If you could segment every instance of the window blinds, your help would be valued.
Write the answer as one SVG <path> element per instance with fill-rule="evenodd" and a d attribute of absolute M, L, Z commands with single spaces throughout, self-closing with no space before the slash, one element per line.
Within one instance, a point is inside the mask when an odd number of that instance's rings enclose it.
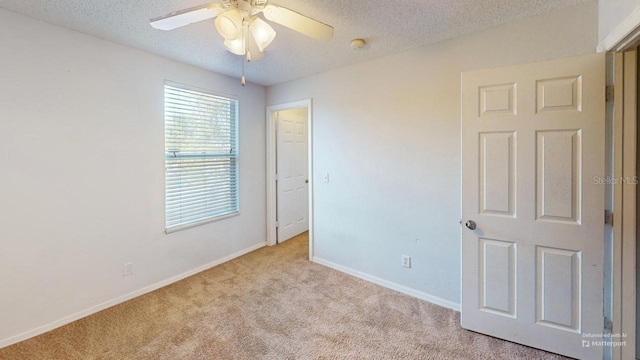
<path fill-rule="evenodd" d="M 238 167 L 237 134 L 238 100 L 231 99 L 165 84 L 165 148 L 166 230 L 169 231 L 239 212 L 238 192 Z"/>

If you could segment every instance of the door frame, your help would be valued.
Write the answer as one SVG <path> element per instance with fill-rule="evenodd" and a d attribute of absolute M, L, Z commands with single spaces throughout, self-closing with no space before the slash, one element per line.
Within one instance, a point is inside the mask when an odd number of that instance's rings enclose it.
<path fill-rule="evenodd" d="M 637 50 L 640 40 L 640 5 L 620 23 L 597 47 L 597 52 L 609 52 L 612 56 L 608 57 L 608 67 L 613 69 L 612 79 L 614 90 L 613 108 L 607 111 L 607 116 L 612 119 L 612 146 L 607 148 L 613 150 L 612 162 L 613 174 L 607 174 L 615 178 L 619 176 L 635 176 L 637 172 L 636 164 L 631 164 L 630 158 L 636 159 L 638 143 L 636 128 L 640 125 L 637 118 L 638 91 Z M 636 228 L 637 216 L 636 187 L 615 183 L 613 187 L 613 212 L 615 216 L 613 221 L 611 285 L 611 333 L 627 333 L 627 346 L 610 349 L 613 360 L 636 359 L 636 341 L 636 255 L 637 237 Z M 632 204 L 622 201 L 628 196 L 633 196 Z"/>
<path fill-rule="evenodd" d="M 613 235 L 612 258 L 612 320 L 611 333 L 616 334 L 626 334 L 626 338 L 619 340 L 626 341 L 626 346 L 612 348 L 612 360 L 636 359 L 636 244 L 637 240 L 636 227 L 636 185 L 616 180 L 613 184 Z M 637 113 L 638 99 L 637 95 L 638 73 L 637 50 L 633 50 L 613 53 L 614 84 L 613 125 L 613 179 L 631 179 L 637 175 L 636 163 L 637 149 Z"/>
<path fill-rule="evenodd" d="M 276 245 L 277 241 L 276 230 L 277 200 L 276 185 L 276 120 L 275 116 L 278 111 L 307 108 L 308 163 L 309 189 L 308 207 L 309 211 L 308 217 L 309 221 L 309 259 L 313 259 L 313 236 L 314 222 L 313 211 L 314 207 L 313 202 L 313 126 L 312 108 L 313 102 L 310 97 L 309 99 L 267 106 L 266 109 L 266 173 L 266 199 L 267 207 L 266 211 L 267 233 L 267 238 L 266 242 L 268 246 Z"/>

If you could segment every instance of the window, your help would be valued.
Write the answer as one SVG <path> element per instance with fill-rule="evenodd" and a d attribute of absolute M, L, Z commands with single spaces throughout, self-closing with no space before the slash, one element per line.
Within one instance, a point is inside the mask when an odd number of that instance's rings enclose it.
<path fill-rule="evenodd" d="M 223 97 L 172 85 L 165 83 L 165 171 L 166 205 L 166 231 L 170 232 L 234 214 L 239 212 L 238 187 L 238 151 L 237 146 L 238 100 Z"/>

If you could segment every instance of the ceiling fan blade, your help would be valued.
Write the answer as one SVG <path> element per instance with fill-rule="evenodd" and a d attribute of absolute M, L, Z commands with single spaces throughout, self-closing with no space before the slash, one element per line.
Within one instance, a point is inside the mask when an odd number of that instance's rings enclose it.
<path fill-rule="evenodd" d="M 289 9 L 275 5 L 269 4 L 265 6 L 263 11 L 265 18 L 272 21 L 315 39 L 325 42 L 330 40 L 333 37 L 334 31 L 333 27 L 308 17 Z"/>
<path fill-rule="evenodd" d="M 222 6 L 217 3 L 212 3 L 174 12 L 170 14 L 163 16 L 151 19 L 150 24 L 153 28 L 166 31 L 181 27 L 204 20 L 216 17 L 222 11 Z"/>

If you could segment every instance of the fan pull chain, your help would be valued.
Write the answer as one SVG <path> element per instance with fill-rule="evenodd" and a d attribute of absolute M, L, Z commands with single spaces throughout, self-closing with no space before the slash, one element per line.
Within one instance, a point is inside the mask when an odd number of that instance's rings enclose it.
<path fill-rule="evenodd" d="M 242 31 L 243 51 L 245 55 L 243 56 L 242 61 L 242 69 L 241 84 L 244 88 L 246 82 L 245 77 L 245 61 L 247 54 L 247 48 L 245 30 L 246 27 L 243 23 Z"/>

